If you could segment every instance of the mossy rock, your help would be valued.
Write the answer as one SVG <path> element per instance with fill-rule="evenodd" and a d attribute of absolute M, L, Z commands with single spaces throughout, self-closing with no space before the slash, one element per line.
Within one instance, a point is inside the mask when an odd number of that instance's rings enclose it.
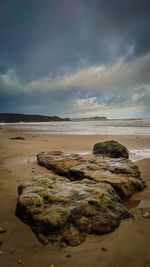
<path fill-rule="evenodd" d="M 129 156 L 127 148 L 121 144 L 116 141 L 110 140 L 112 141 L 107 141 L 99 143 L 96 143 L 94 146 L 93 150 L 93 154 L 98 154 L 103 155 L 108 157 L 117 158 L 121 157 L 125 158 L 129 158 Z"/>

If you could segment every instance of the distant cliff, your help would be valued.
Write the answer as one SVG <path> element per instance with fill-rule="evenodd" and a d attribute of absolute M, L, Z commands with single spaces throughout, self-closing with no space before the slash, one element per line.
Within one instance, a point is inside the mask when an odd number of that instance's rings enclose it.
<path fill-rule="evenodd" d="M 103 121 L 107 120 L 107 117 L 102 117 L 94 116 L 96 117 L 82 118 L 74 118 L 71 120 L 76 121 Z"/>
<path fill-rule="evenodd" d="M 22 114 L 6 113 L 0 113 L 0 122 L 3 123 L 10 123 L 27 122 L 41 122 L 58 121 L 70 121 L 70 119 L 68 118 L 64 118 L 64 119 L 57 116 L 52 116 L 36 115 L 28 115 Z"/>

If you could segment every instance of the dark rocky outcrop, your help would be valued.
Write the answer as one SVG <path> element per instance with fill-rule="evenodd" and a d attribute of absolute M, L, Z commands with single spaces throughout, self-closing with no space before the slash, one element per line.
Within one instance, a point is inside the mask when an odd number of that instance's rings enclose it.
<path fill-rule="evenodd" d="M 70 119 L 68 118 L 64 118 L 64 119 L 57 116 L 52 116 L 36 115 L 30 115 L 22 114 L 6 113 L 0 113 L 0 123 L 10 123 L 27 122 L 41 122 L 58 121 L 70 121 Z"/>
<path fill-rule="evenodd" d="M 13 137 L 9 139 L 13 140 L 25 140 L 25 138 L 23 137 Z"/>
<path fill-rule="evenodd" d="M 16 215 L 31 226 L 40 241 L 44 244 L 51 242 L 56 246 L 66 246 L 64 245 L 76 246 L 82 243 L 88 234 L 103 234 L 111 232 L 119 226 L 121 220 L 130 216 L 131 214 L 123 204 L 123 200 L 129 197 L 135 192 L 143 189 L 145 185 L 137 166 L 129 160 L 125 158 L 115 158 L 103 157 L 99 155 L 93 156 L 90 160 L 86 160 L 75 154 L 71 154 L 67 155 L 59 151 L 52 152 L 42 152 L 36 156 L 39 164 L 53 171 L 48 175 L 36 176 L 31 182 L 27 182 L 19 186 L 18 191 L 19 196 L 17 202 Z"/>
<path fill-rule="evenodd" d="M 127 148 L 122 145 L 121 144 L 117 142 L 112 140 L 113 141 L 108 141 L 95 144 L 93 150 L 93 154 L 99 154 L 110 157 L 115 158 L 123 157 L 124 158 L 129 158 L 129 156 Z"/>

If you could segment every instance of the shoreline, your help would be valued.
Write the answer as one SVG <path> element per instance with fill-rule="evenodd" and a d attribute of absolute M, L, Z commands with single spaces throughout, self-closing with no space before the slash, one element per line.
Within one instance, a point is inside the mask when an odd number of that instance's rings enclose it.
<path fill-rule="evenodd" d="M 150 134 L 150 119 L 148 118 L 149 119 L 137 120 L 118 120 L 96 121 L 84 121 L 54 122 L 56 121 L 50 122 L 44 122 L 16 123 L 1 123 L 0 125 L 0 129 L 5 129 L 8 131 L 27 132 L 32 134 L 36 133 L 41 134 L 64 135 L 110 135 L 111 132 L 113 136 L 114 135 L 124 135 L 124 134 L 132 136 L 133 135 L 144 135 L 149 136 Z"/>
<path fill-rule="evenodd" d="M 28 132 L 22 131 L 21 135 L 26 140 L 11 140 L 10 138 L 18 136 L 20 132 L 16 131 L 9 131 L 3 128 L 0 132 L 1 143 L 0 148 L 0 170 L 1 175 L 0 182 L 0 199 L 1 205 L 0 220 L 0 224 L 6 228 L 7 232 L 0 235 L 0 241 L 3 242 L 0 249 L 3 253 L 0 257 L 0 261 L 3 267 L 14 267 L 18 265 L 18 259 L 22 260 L 21 266 L 25 267 L 30 266 L 46 267 L 53 263 L 55 267 L 74 267 L 81 266 L 83 267 L 100 266 L 104 267 L 113 266 L 114 262 L 119 267 L 133 266 L 146 267 L 150 266 L 150 234 L 149 219 L 139 218 L 134 218 L 123 220 L 119 228 L 110 234 L 98 236 L 90 235 L 84 243 L 77 247 L 69 247 L 60 250 L 51 245 L 44 246 L 39 242 L 29 226 L 25 224 L 15 216 L 15 213 L 18 185 L 26 181 L 39 174 L 48 174 L 50 171 L 37 164 L 35 155 L 42 151 L 55 150 L 60 150 L 66 153 L 81 151 L 92 150 L 95 143 L 113 139 L 125 145 L 128 149 L 145 148 L 150 148 L 150 136 L 132 136 L 128 135 L 120 136 L 113 135 L 109 136 L 103 135 L 91 135 L 87 136 L 69 135 L 58 135 L 40 134 L 36 133 L 32 134 Z M 145 178 L 147 186 L 144 190 L 133 195 L 130 200 L 131 202 L 143 200 L 150 200 L 150 158 L 136 162 L 140 169 L 142 174 Z M 107 253 L 101 250 L 103 247 L 107 249 Z"/>

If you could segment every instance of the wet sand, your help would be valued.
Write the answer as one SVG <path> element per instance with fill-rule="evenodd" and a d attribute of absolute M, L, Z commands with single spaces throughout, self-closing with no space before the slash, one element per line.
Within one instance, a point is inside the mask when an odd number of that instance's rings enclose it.
<path fill-rule="evenodd" d="M 15 216 L 15 212 L 17 195 L 17 189 L 19 184 L 30 179 L 40 173 L 50 173 L 45 168 L 37 165 L 36 160 L 36 154 L 42 151 L 59 150 L 66 152 L 78 152 L 91 151 L 96 142 L 107 140 L 115 140 L 121 143 L 130 149 L 150 148 L 150 136 L 103 136 L 55 135 L 48 135 L 47 133 L 39 134 L 36 132 L 32 133 L 27 131 L 23 131 L 1 128 L 0 131 L 0 171 L 0 225 L 6 228 L 7 232 L 0 235 L 0 249 L 3 253 L 0 257 L 0 266 L 5 267 L 13 267 L 18 266 L 18 260 L 21 259 L 22 261 L 20 265 L 24 267 L 38 266 L 39 267 L 47 267 L 51 264 L 54 264 L 54 267 L 86 267 L 96 266 L 94 267 L 128 266 L 145 267 L 150 265 L 150 219 L 146 219 L 140 216 L 122 221 L 120 226 L 117 230 L 110 234 L 100 236 L 90 235 L 83 244 L 77 247 L 68 247 L 60 250 L 51 245 L 44 246 L 39 242 L 29 226 L 25 224 Z M 137 162 L 137 163 L 147 183 L 147 187 L 144 191 L 134 194 L 129 202 L 137 203 L 141 200 L 150 200 L 150 159 L 145 159 Z M 25 138 L 25 140 L 12 140 L 9 138 L 20 136 Z M 106 247 L 107 251 L 101 249 Z"/>

